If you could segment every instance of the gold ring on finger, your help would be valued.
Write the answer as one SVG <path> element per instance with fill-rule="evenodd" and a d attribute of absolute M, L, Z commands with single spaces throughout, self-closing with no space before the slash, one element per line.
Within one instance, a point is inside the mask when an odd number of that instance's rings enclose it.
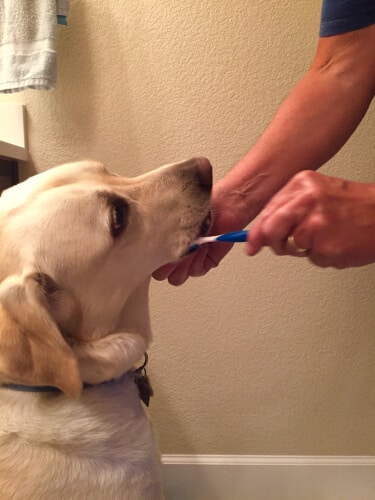
<path fill-rule="evenodd" d="M 287 239 L 287 241 L 289 245 L 293 250 L 295 253 L 303 255 L 303 254 L 305 255 L 308 253 L 309 249 L 307 248 L 299 247 L 296 243 L 293 235 L 290 235 Z"/>

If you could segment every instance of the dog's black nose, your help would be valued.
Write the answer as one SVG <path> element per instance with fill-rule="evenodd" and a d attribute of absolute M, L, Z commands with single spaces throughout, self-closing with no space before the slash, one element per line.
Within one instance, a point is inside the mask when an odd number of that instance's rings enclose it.
<path fill-rule="evenodd" d="M 208 159 L 204 157 L 199 157 L 195 159 L 197 166 L 197 174 L 200 185 L 208 190 L 211 190 L 213 181 L 212 176 L 212 167 Z"/>

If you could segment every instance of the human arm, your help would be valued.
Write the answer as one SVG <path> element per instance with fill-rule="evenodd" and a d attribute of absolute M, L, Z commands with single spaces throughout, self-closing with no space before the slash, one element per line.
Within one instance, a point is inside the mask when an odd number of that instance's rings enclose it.
<path fill-rule="evenodd" d="M 253 148 L 215 185 L 213 195 L 214 215 L 218 219 L 210 233 L 241 229 L 252 220 L 275 193 L 296 173 L 303 170 L 315 170 L 331 158 L 343 145 L 354 131 L 366 112 L 374 94 L 375 82 L 375 24 L 355 31 L 325 38 L 320 38 L 314 60 L 306 74 L 297 84 L 279 108 L 270 124 Z M 171 284 L 180 285 L 190 276 L 198 276 L 217 265 L 228 249 L 218 244 L 211 244 L 201 248 L 182 263 L 159 270 L 156 275 L 159 280 L 168 277 Z"/>

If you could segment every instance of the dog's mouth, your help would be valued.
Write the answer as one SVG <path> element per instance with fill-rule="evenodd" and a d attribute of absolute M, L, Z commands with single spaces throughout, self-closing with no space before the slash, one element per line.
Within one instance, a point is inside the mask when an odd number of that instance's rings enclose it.
<path fill-rule="evenodd" d="M 211 226 L 212 220 L 212 214 L 210 210 L 203 220 L 199 228 L 199 230 L 194 239 L 191 243 L 185 255 L 184 256 L 188 255 L 195 251 L 198 247 L 197 243 L 196 245 L 196 240 L 201 237 L 205 236 L 208 232 Z"/>
<path fill-rule="evenodd" d="M 209 212 L 201 224 L 198 234 L 197 233 L 197 238 L 200 237 L 205 236 L 208 232 L 212 222 L 212 214 L 210 210 Z"/>
<path fill-rule="evenodd" d="M 184 252 L 183 253 L 180 258 L 186 257 L 198 248 L 198 245 L 196 244 L 196 240 L 201 237 L 206 236 L 211 226 L 212 220 L 212 215 L 211 211 L 209 211 L 201 223 L 197 232 L 195 235 L 193 240 L 190 240 L 190 243 L 188 249 Z"/>

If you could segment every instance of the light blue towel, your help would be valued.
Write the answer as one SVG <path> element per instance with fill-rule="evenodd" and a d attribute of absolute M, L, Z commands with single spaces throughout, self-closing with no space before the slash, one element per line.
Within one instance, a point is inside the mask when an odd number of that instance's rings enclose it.
<path fill-rule="evenodd" d="M 40 89 L 49 90 L 55 87 L 57 76 L 57 59 L 56 44 L 57 16 L 61 15 L 66 17 L 69 9 L 69 0 L 0 0 L 0 92 L 9 93 L 30 89 Z"/>

